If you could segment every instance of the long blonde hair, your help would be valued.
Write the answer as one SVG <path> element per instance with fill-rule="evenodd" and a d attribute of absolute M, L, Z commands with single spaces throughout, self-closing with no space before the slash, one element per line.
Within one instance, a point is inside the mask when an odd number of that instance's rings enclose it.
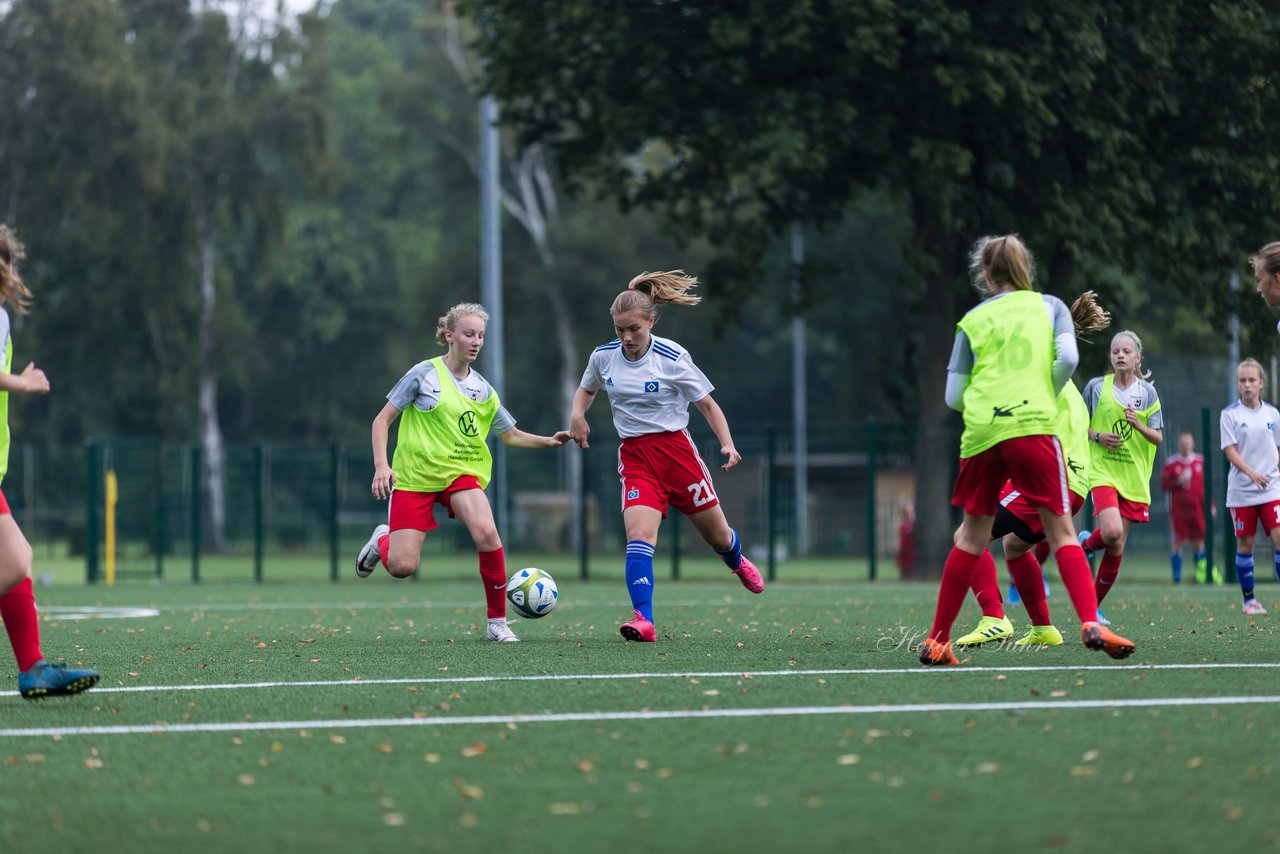
<path fill-rule="evenodd" d="M 29 312 L 28 305 L 33 295 L 18 273 L 16 267 L 18 261 L 26 257 L 25 248 L 18 239 L 15 232 L 8 225 L 0 224 L 0 304 L 10 303 L 18 313 L 24 315 Z"/>
<path fill-rule="evenodd" d="M 1110 326 L 1111 320 L 1110 314 L 1096 303 L 1096 293 L 1090 290 L 1083 293 L 1072 303 L 1070 310 L 1077 337 L 1084 339 L 1084 334 L 1103 330 Z"/>
<path fill-rule="evenodd" d="M 1035 270 L 1034 258 L 1017 234 L 999 236 L 986 236 L 979 239 L 972 248 L 969 261 L 970 274 L 974 287 L 985 296 L 992 294 L 994 285 L 1007 285 L 1019 290 L 1032 290 Z"/>
<path fill-rule="evenodd" d="M 489 315 L 482 305 L 475 303 L 461 303 L 453 306 L 445 314 L 438 318 L 435 339 L 441 346 L 448 346 L 448 342 L 445 336 L 446 332 L 453 332 L 456 328 L 457 322 L 460 317 L 468 315 L 477 316 L 487 324 Z"/>
<path fill-rule="evenodd" d="M 682 269 L 662 272 L 644 272 L 632 279 L 627 289 L 618 295 L 611 305 L 610 313 L 615 316 L 636 310 L 640 310 L 650 317 L 654 315 L 656 304 L 697 305 L 702 299 L 689 293 L 698 283 L 698 278 L 687 275 Z"/>

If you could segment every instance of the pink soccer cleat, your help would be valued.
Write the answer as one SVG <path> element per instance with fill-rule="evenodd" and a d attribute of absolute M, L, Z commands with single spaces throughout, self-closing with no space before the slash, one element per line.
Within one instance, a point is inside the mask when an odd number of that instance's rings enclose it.
<path fill-rule="evenodd" d="M 632 619 L 625 622 L 619 628 L 620 633 L 627 641 L 644 642 L 656 642 L 656 631 L 653 623 L 646 619 L 637 609 Z"/>
<path fill-rule="evenodd" d="M 753 563 L 745 555 L 741 555 L 739 568 L 731 571 L 738 576 L 743 586 L 751 592 L 757 594 L 761 593 L 765 588 L 765 583 L 760 573 Z"/>

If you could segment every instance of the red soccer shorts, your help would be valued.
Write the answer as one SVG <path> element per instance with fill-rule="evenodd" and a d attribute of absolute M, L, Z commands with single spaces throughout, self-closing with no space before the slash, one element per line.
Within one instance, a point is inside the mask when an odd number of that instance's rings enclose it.
<path fill-rule="evenodd" d="M 666 518 L 668 503 L 688 516 L 715 507 L 718 503 L 711 476 L 688 431 L 672 431 L 625 438 L 619 448 L 619 473 L 622 486 L 622 510 L 635 505 L 655 508 Z"/>
<path fill-rule="evenodd" d="M 1260 522 L 1264 531 L 1268 536 L 1272 529 L 1280 525 L 1280 501 L 1273 501 L 1262 504 L 1245 507 L 1229 507 L 1233 521 L 1236 538 L 1254 536 Z"/>
<path fill-rule="evenodd" d="M 1120 496 L 1113 486 L 1096 486 L 1092 490 L 1095 519 L 1103 509 L 1118 508 L 1121 517 L 1137 523 L 1147 523 L 1149 519 L 1149 504 L 1134 502 Z"/>
<path fill-rule="evenodd" d="M 0 491 L 0 515 L 11 515 L 11 509 L 2 491 Z"/>
<path fill-rule="evenodd" d="M 1031 505 L 1019 491 L 1013 489 L 1011 484 L 1007 483 L 1001 495 L 1000 504 L 1025 524 L 1033 534 L 1040 535 L 1044 533 L 1037 508 Z M 1084 497 L 1070 491 L 1070 512 L 1072 516 L 1078 513 L 1085 501 Z"/>
<path fill-rule="evenodd" d="M 1043 507 L 1058 515 L 1066 514 L 1071 509 L 1065 467 L 1059 443 L 1053 435 L 1035 435 L 1008 439 L 970 458 L 962 458 L 952 497 L 952 505 L 962 507 L 971 516 L 990 516 L 996 513 L 1006 480 L 1035 508 Z"/>
<path fill-rule="evenodd" d="M 1179 514 L 1171 516 L 1171 521 L 1174 539 L 1179 542 L 1197 542 L 1205 539 L 1205 522 L 1203 514 Z"/>
<path fill-rule="evenodd" d="M 409 529 L 427 532 L 438 528 L 439 524 L 434 517 L 434 505 L 438 498 L 443 505 L 451 518 L 455 518 L 451 506 L 451 494 L 461 491 L 472 489 L 482 489 L 477 477 L 466 475 L 456 479 L 444 490 L 437 492 L 424 492 L 394 489 L 391 495 L 389 513 L 389 525 L 390 531 Z"/>

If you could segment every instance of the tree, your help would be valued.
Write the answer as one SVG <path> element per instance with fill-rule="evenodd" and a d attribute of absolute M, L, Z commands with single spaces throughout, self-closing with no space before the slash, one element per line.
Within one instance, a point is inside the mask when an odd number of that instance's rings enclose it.
<path fill-rule="evenodd" d="M 886 194 L 901 213 L 909 286 L 918 298 L 915 348 L 917 501 L 923 565 L 940 567 L 952 525 L 947 509 L 954 450 L 941 392 L 954 321 L 974 298 L 966 289 L 966 250 L 980 234 L 1022 231 L 1039 255 L 1049 288 L 1065 296 L 1103 281 L 1119 309 L 1134 301 L 1143 275 L 1161 278 L 1163 289 L 1219 315 L 1232 304 L 1226 289 L 1206 289 L 1275 229 L 1279 184 L 1269 120 L 1280 103 L 1274 72 L 1280 58 L 1276 13 L 1260 1 L 1209 7 L 1191 1 L 1153 7 L 1114 2 L 1065 2 L 1046 8 L 989 4 L 963 9 L 940 0 L 848 4 L 803 0 L 780 7 L 693 2 L 628 4 L 625 13 L 604 15 L 588 0 L 467 0 L 462 7 L 476 22 L 487 90 L 504 102 L 505 118 L 527 142 L 545 143 L 577 187 L 592 186 L 625 207 L 655 207 L 674 236 L 705 236 L 722 250 L 711 290 L 731 294 L 750 282 L 766 248 L 796 220 L 828 227 L 869 191 Z M 789 312 L 789 296 L 779 291 L 775 304 Z"/>
<path fill-rule="evenodd" d="M 305 50 L 324 34 L 318 20 L 304 16 L 301 40 L 284 27 L 273 27 L 255 17 L 248 3 L 241 2 L 235 24 L 217 10 L 188 13 L 185 4 L 134 4 L 134 29 L 152 69 L 166 64 L 174 73 L 147 75 L 148 101 L 154 110 L 153 126 L 165 139 L 157 166 L 158 183 L 180 229 L 176 243 L 190 248 L 197 296 L 196 349 L 196 405 L 210 548 L 223 548 L 225 519 L 225 462 L 218 389 L 219 370 L 228 354 L 219 345 L 219 261 L 229 252 L 224 246 L 241 239 L 240 254 L 260 261 L 282 237 L 291 186 L 310 177 L 323 161 L 327 140 L 322 70 L 306 63 Z M 293 70 L 298 76 L 291 86 L 282 82 L 281 72 Z M 308 78 L 308 72 L 319 73 L 320 79 Z"/>

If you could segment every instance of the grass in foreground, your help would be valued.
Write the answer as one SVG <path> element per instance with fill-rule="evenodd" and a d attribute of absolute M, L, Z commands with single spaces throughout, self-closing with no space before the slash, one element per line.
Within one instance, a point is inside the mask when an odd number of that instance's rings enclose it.
<path fill-rule="evenodd" d="M 6 796 L 0 799 L 0 849 L 89 851 L 114 838 L 136 851 L 594 851 L 633 847 L 670 852 L 907 850 L 981 844 L 998 832 L 1002 847 L 1137 850 L 1276 846 L 1280 836 L 1271 796 L 1277 749 L 1266 733 L 1276 710 L 1277 633 L 1267 619 L 1243 618 L 1231 588 L 1120 587 L 1106 603 L 1115 628 L 1138 643 L 1136 656 L 1121 664 L 1082 649 L 1076 620 L 1057 588 L 1050 602 L 1068 644 L 1045 652 L 977 649 L 963 668 L 923 670 L 907 647 L 929 629 L 934 585 L 776 585 L 753 597 L 735 581 L 658 583 L 657 645 L 624 644 L 616 630 L 630 612 L 620 583 L 582 584 L 560 574 L 561 604 L 546 620 L 516 623 L 522 644 L 484 642 L 480 582 L 357 582 L 339 584 L 59 587 L 41 590 L 45 652 L 101 669 L 103 684 L 83 697 L 24 704 L 11 675 L 0 679 L 4 717 L 0 738 Z M 114 619 L 66 608 L 139 608 Z M 976 609 L 967 608 L 957 629 L 977 622 Z"/>

